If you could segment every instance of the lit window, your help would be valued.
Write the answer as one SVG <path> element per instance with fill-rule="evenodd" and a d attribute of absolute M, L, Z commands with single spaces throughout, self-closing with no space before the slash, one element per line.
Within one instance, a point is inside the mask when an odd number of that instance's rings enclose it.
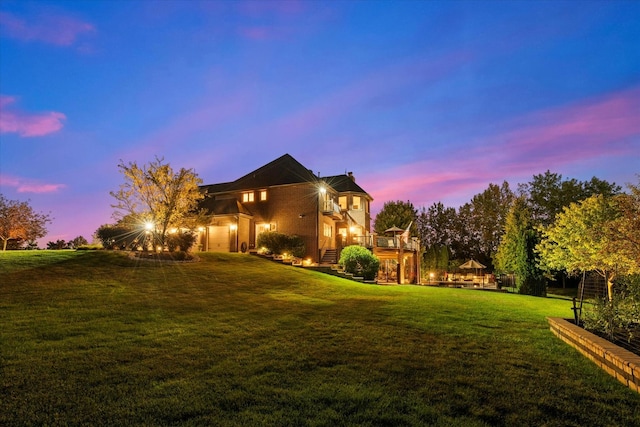
<path fill-rule="evenodd" d="M 242 201 L 245 202 L 254 202 L 254 192 L 244 192 L 246 193 L 242 193 Z"/>
<path fill-rule="evenodd" d="M 323 234 L 326 237 L 332 237 L 333 233 L 333 228 L 331 225 L 325 224 L 324 223 Z"/>
<path fill-rule="evenodd" d="M 255 225 L 256 243 L 258 242 L 258 238 L 263 232 L 276 231 L 276 224 L 264 223 L 259 223 Z"/>
<path fill-rule="evenodd" d="M 361 202 L 361 197 L 359 196 L 353 196 L 352 201 L 352 209 L 355 210 L 360 210 L 362 209 Z"/>
<path fill-rule="evenodd" d="M 261 190 L 260 193 L 260 201 L 266 201 L 267 199 L 267 190 Z"/>
<path fill-rule="evenodd" d="M 348 208 L 347 203 L 347 196 L 340 196 L 339 199 L 339 206 L 341 210 L 345 210 Z"/>

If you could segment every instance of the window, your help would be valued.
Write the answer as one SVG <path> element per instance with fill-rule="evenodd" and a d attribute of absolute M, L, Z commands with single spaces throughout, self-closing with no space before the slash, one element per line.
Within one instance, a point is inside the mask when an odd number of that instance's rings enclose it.
<path fill-rule="evenodd" d="M 322 224 L 324 225 L 323 230 L 323 235 L 326 237 L 332 237 L 333 233 L 333 229 L 332 225 L 326 224 Z"/>
<path fill-rule="evenodd" d="M 276 231 L 276 224 L 264 223 L 257 223 L 255 226 L 255 240 L 256 244 L 261 233 L 271 231 Z"/>
<path fill-rule="evenodd" d="M 242 201 L 245 202 L 254 202 L 254 192 L 246 192 L 242 193 Z"/>
<path fill-rule="evenodd" d="M 347 202 L 347 196 L 340 196 L 339 199 L 339 203 L 338 201 L 341 210 L 345 210 L 348 209 Z"/>
<path fill-rule="evenodd" d="M 362 208 L 361 201 L 361 197 L 359 196 L 353 196 L 352 201 L 352 209 L 355 210 L 361 210 Z"/>
<path fill-rule="evenodd" d="M 259 200 L 262 201 L 266 201 L 267 199 L 267 191 L 266 189 L 264 190 L 260 190 L 259 195 Z"/>

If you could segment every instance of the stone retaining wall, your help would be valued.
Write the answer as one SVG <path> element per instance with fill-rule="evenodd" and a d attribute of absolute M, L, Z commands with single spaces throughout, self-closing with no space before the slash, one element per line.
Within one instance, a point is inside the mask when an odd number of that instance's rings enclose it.
<path fill-rule="evenodd" d="M 557 336 L 578 350 L 611 375 L 631 389 L 640 393 L 640 356 L 637 355 L 577 326 L 572 322 L 561 318 L 547 317 L 551 331 Z"/>

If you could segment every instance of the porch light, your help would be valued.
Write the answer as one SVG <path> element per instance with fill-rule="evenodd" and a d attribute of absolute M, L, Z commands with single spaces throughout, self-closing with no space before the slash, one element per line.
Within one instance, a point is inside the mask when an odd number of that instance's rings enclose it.
<path fill-rule="evenodd" d="M 356 229 L 356 227 L 352 226 L 351 225 L 350 229 L 349 229 L 351 234 L 355 233 Z"/>
<path fill-rule="evenodd" d="M 201 226 L 201 227 L 198 228 L 198 231 L 201 232 L 205 231 L 205 228 Z"/>
<path fill-rule="evenodd" d="M 321 194 L 325 194 L 326 192 L 326 188 L 324 186 L 320 186 L 319 190 Z"/>
<path fill-rule="evenodd" d="M 237 229 L 237 224 L 231 224 L 230 226 L 230 230 L 232 231 L 236 231 Z"/>

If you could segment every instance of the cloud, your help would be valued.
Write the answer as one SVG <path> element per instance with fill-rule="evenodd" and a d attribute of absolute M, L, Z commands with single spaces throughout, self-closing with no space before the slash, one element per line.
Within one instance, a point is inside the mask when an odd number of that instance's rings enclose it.
<path fill-rule="evenodd" d="M 71 17 L 57 14 L 49 14 L 37 16 L 33 19 L 28 21 L 20 18 L 8 12 L 0 12 L 0 31 L 5 35 L 12 38 L 28 42 L 36 41 L 59 46 L 73 46 L 82 35 L 93 33 L 96 31 L 94 25 Z"/>
<path fill-rule="evenodd" d="M 56 192 L 66 187 L 66 184 L 57 184 L 43 183 L 35 180 L 31 180 L 13 176 L 5 175 L 0 175 L 0 187 L 9 187 L 14 188 L 17 193 L 34 193 L 39 194 Z"/>
<path fill-rule="evenodd" d="M 572 105 L 548 109 L 526 116 L 509 125 L 512 129 L 486 140 L 487 150 L 478 150 L 516 164 L 532 167 L 545 164 L 552 168 L 603 156 L 624 155 L 640 155 L 637 151 L 640 140 L 640 87 L 635 87 L 594 98 L 586 99 Z"/>
<path fill-rule="evenodd" d="M 13 109 L 9 109 L 11 105 L 17 101 L 15 97 L 0 95 L 0 133 L 16 133 L 23 137 L 31 137 L 42 136 L 56 132 L 64 126 L 62 122 L 67 117 L 62 113 L 58 112 L 28 113 Z"/>
<path fill-rule="evenodd" d="M 398 91 L 433 85 L 473 59 L 472 55 L 465 51 L 456 51 L 436 58 L 432 58 L 428 61 L 421 59 L 411 59 L 387 66 L 383 68 L 373 70 L 366 75 L 360 76 L 336 90 L 325 94 L 314 102 L 279 119 L 273 125 L 273 132 L 277 135 L 277 139 L 288 141 L 296 141 L 320 131 L 325 128 L 328 124 L 349 114 L 353 111 L 369 107 L 381 98 L 397 96 Z"/>
<path fill-rule="evenodd" d="M 631 158 L 640 159 L 640 86 L 594 98 L 585 99 L 575 104 L 538 111 L 502 125 L 502 130 L 494 134 L 460 144 L 448 151 L 440 152 L 433 157 L 361 176 L 359 180 L 365 188 L 377 189 L 371 194 L 380 206 L 388 200 L 410 200 L 416 207 L 427 206 L 437 201 L 450 202 L 449 206 L 458 206 L 470 200 L 472 196 L 486 189 L 489 183 L 499 184 L 506 180 L 513 186 L 522 181 L 510 182 L 511 179 L 529 179 L 533 174 L 590 163 L 604 157 Z"/>

